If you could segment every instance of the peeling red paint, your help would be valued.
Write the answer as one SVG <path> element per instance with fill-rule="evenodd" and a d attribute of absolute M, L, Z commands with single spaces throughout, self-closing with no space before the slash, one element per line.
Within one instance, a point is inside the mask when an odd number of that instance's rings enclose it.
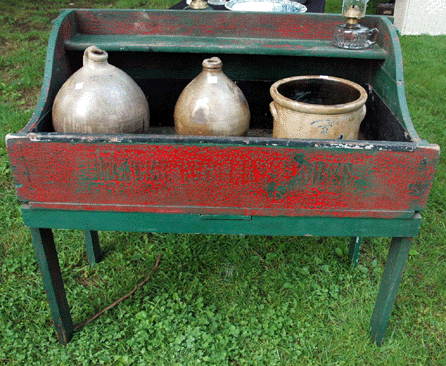
<path fill-rule="evenodd" d="M 345 217 L 396 217 L 425 208 L 438 152 L 431 149 L 419 149 L 412 153 L 403 152 L 358 150 L 354 151 L 302 148 L 275 148 L 271 147 L 127 144 L 90 144 L 52 143 L 23 140 L 17 141 L 8 148 L 20 200 L 32 203 L 33 207 L 56 207 L 67 209 L 107 210 L 153 212 L 287 216 L 319 215 Z M 429 163 L 420 165 L 424 158 Z"/>
<path fill-rule="evenodd" d="M 335 17 L 325 17 L 323 23 L 319 19 L 311 19 L 293 14 L 248 14 L 232 14 L 228 12 L 193 12 L 181 13 L 181 17 L 174 11 L 154 14 L 146 11 L 123 11 L 111 13 L 83 10 L 76 10 L 77 31 L 83 34 L 106 35 L 121 34 L 136 35 L 155 35 L 159 34 L 166 35 L 200 36 L 213 35 L 217 37 L 226 37 L 231 36 L 253 38 L 284 38 L 329 40 L 332 36 L 332 26 L 340 21 Z M 244 23 L 240 24 L 241 16 Z"/>

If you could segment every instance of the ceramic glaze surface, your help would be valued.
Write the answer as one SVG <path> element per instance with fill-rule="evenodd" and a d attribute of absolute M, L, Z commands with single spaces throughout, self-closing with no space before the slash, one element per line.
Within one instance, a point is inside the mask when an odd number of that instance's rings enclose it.
<path fill-rule="evenodd" d="M 285 0 L 229 0 L 225 5 L 226 8 L 233 11 L 252 12 L 264 12 L 287 13 L 294 13 L 301 14 L 307 11 L 307 7 L 298 2 L 293 2 Z"/>
<path fill-rule="evenodd" d="M 176 104 L 174 112 L 175 127 L 177 134 L 188 135 L 242 136 L 246 134 L 249 128 L 250 118 L 250 113 L 248 104 L 245 97 L 239 87 L 223 73 L 221 60 L 217 57 L 203 60 L 203 70 L 195 79 L 190 82 L 182 92 Z"/>
<path fill-rule="evenodd" d="M 57 94 L 53 106 L 52 115 L 54 131 L 64 133 L 120 134 L 129 133 L 145 133 L 149 126 L 149 105 L 143 92 L 133 79 L 120 69 L 108 63 L 108 53 L 92 45 L 84 51 L 83 67 L 73 74 L 64 84 Z"/>
<path fill-rule="evenodd" d="M 298 77 L 292 77 L 280 80 L 272 85 L 270 91 L 273 101 L 269 106 L 274 119 L 273 130 L 273 137 L 284 138 L 357 140 L 361 123 L 366 113 L 365 103 L 367 99 L 367 94 L 364 88 L 357 84 L 347 80 L 328 76 L 302 76 Z"/>

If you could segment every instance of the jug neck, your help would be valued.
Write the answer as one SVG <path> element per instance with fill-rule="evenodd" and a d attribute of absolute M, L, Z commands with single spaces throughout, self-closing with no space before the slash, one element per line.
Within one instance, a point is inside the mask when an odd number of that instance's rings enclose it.
<path fill-rule="evenodd" d="M 102 68 L 108 66 L 108 53 L 105 51 L 95 46 L 89 46 L 85 51 L 83 57 L 83 65 L 88 67 L 92 69 Z"/>
<path fill-rule="evenodd" d="M 202 62 L 203 70 L 205 72 L 214 73 L 218 73 L 222 71 L 222 61 L 217 57 L 214 57 L 206 59 Z"/>

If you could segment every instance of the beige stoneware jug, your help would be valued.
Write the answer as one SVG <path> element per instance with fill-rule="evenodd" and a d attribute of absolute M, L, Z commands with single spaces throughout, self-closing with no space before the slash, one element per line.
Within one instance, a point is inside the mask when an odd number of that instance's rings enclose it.
<path fill-rule="evenodd" d="M 203 71 L 187 85 L 180 95 L 175 107 L 174 113 L 175 129 L 177 134 L 186 135 L 242 136 L 246 134 L 249 128 L 250 118 L 250 112 L 248 104 L 242 92 L 238 86 L 223 73 L 222 68 L 222 61 L 217 57 L 213 57 L 202 61 Z"/>
<path fill-rule="evenodd" d="M 83 58 L 83 67 L 74 73 L 64 84 L 56 96 L 53 106 L 52 113 L 53 127 L 56 132 L 67 133 L 116 134 L 133 134 L 146 132 L 149 126 L 149 107 L 148 102 L 143 92 L 133 79 L 120 69 L 108 63 L 108 53 L 92 45 L 85 50 Z"/>

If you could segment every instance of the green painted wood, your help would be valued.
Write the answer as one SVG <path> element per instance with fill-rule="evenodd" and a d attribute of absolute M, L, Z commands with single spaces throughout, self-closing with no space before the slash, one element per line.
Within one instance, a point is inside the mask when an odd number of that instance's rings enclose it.
<path fill-rule="evenodd" d="M 224 136 L 202 136 L 167 134 L 136 134 L 132 135 L 126 134 L 117 135 L 105 134 L 63 134 L 55 133 L 49 134 L 44 132 L 28 134 L 20 132 L 15 134 L 8 134 L 9 147 L 13 147 L 14 143 L 20 140 L 20 143 L 25 143 L 31 139 L 34 142 L 78 144 L 83 144 L 85 145 L 103 143 L 138 145 L 143 144 L 160 145 L 169 144 L 173 145 L 204 146 L 261 146 L 279 148 L 304 148 L 320 150 L 334 149 L 340 153 L 345 153 L 353 151 L 368 151 L 375 152 L 389 151 L 413 153 L 419 148 L 437 149 L 439 154 L 439 149 L 438 145 L 431 144 L 426 141 L 420 141 L 420 145 L 414 142 L 386 141 L 350 140 L 308 139 L 296 139 L 276 138 L 260 136 L 250 137 Z"/>
<path fill-rule="evenodd" d="M 350 241 L 349 252 L 349 259 L 352 267 L 357 267 L 358 262 L 360 253 L 360 250 L 362 242 L 362 237 L 352 237 Z"/>
<path fill-rule="evenodd" d="M 45 65 L 45 69 L 41 93 L 36 107 L 32 116 L 26 127 L 27 131 L 35 130 L 36 126 L 39 122 L 46 114 L 50 113 L 55 96 L 62 85 L 75 70 L 71 70 L 69 64 L 68 59 L 64 50 L 64 42 L 74 36 L 75 32 L 75 13 L 69 10 L 62 10 L 57 18 L 52 23 L 52 29 L 48 44 Z"/>
<path fill-rule="evenodd" d="M 101 258 L 101 252 L 98 234 L 97 231 L 85 230 L 84 231 L 85 241 L 87 254 L 89 262 L 91 267 L 93 267 L 98 263 L 100 262 Z"/>
<path fill-rule="evenodd" d="M 38 263 L 42 276 L 44 286 L 54 323 L 55 328 L 59 342 L 64 345 L 68 343 L 72 337 L 74 330 L 71 315 L 66 296 L 61 273 L 57 254 L 51 229 L 39 228 L 31 227 L 30 230 L 32 235 L 33 243 Z"/>
<path fill-rule="evenodd" d="M 203 220 L 237 220 L 250 221 L 252 220 L 252 216 L 238 215 L 216 215 L 210 214 L 212 215 L 200 215 L 200 219 Z"/>
<path fill-rule="evenodd" d="M 379 236 L 390 237 L 394 235 L 412 237 L 418 234 L 422 216 L 418 214 L 409 219 L 342 218 L 328 217 L 281 217 L 253 216 L 251 220 L 203 220 L 199 214 L 172 214 L 119 212 L 56 210 L 36 209 L 24 205 L 21 210 L 25 224 L 30 227 L 44 227 L 62 229 L 71 229 L 101 231 L 154 232 L 165 233 L 235 234 L 258 235 L 288 235 L 303 236 L 307 235 L 320 236 L 358 236 L 362 237 L 373 236 Z"/>
<path fill-rule="evenodd" d="M 371 65 L 371 84 L 374 90 L 383 100 L 407 131 L 410 136 L 412 141 L 419 141 L 420 139 L 414 127 L 410 116 L 405 93 L 405 89 L 403 69 L 403 62 L 401 46 L 399 40 L 397 29 L 388 18 L 382 16 L 383 24 L 380 23 L 379 30 L 381 34 L 385 34 L 389 41 L 386 42 L 385 49 L 388 55 L 385 61 L 382 63 Z"/>
<path fill-rule="evenodd" d="M 394 305 L 399 286 L 405 265 L 410 249 L 412 238 L 394 237 L 392 240 L 387 260 L 381 282 L 379 291 L 376 302 L 371 321 L 370 329 L 370 333 L 373 340 L 378 346 L 381 345 L 383 338 L 389 322 L 391 312 Z"/>
<path fill-rule="evenodd" d="M 384 60 L 388 54 L 380 47 L 375 45 L 363 52 L 341 49 L 332 45 L 331 41 L 323 40 L 281 39 L 276 38 L 266 39 L 257 39 L 254 43 L 252 39 L 228 37 L 205 37 L 146 35 L 93 35 L 79 34 L 66 42 L 64 47 L 68 50 L 84 51 L 89 45 L 93 44 L 107 51 L 144 52 L 179 52 L 202 53 L 204 49 L 208 53 L 252 54 L 259 55 L 265 54 L 302 56 L 309 57 L 336 57 L 362 59 Z"/>

